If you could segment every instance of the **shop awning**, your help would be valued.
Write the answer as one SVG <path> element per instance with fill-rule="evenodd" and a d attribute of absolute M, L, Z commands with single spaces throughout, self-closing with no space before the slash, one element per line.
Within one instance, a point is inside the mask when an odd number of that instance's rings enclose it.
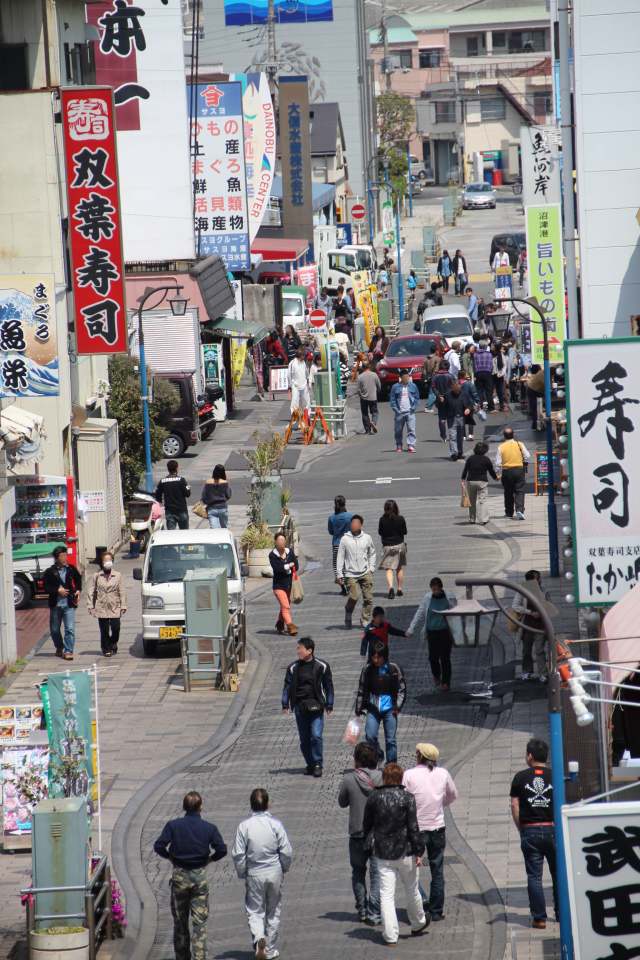
<path fill-rule="evenodd" d="M 308 241 L 304 239 L 294 239 L 265 238 L 261 239 L 256 239 L 252 245 L 251 250 L 251 254 L 262 254 L 263 260 L 269 262 L 296 261 L 303 257 L 309 249 Z"/>
<path fill-rule="evenodd" d="M 224 316 L 209 322 L 206 326 L 211 333 L 221 336 L 225 336 L 252 339 L 256 342 L 263 340 L 268 334 L 268 330 L 258 322 L 246 321 L 239 319 Z"/>
<path fill-rule="evenodd" d="M 333 203 L 335 196 L 335 185 L 312 182 L 312 204 L 313 212 L 316 212 Z M 282 177 L 276 176 L 273 180 L 271 194 L 272 199 L 282 200 Z"/>
<path fill-rule="evenodd" d="M 615 687 L 624 681 L 629 674 L 635 672 L 640 661 L 640 583 L 634 587 L 605 614 L 602 624 L 602 635 L 599 647 L 599 660 L 620 663 L 620 667 L 604 667 L 604 678 Z M 608 691 L 605 696 L 613 696 L 613 693 Z"/>
<path fill-rule="evenodd" d="M 19 463 L 42 460 L 44 452 L 42 443 L 46 436 L 43 417 L 20 408 L 14 404 L 0 411 L 0 442 L 4 447 L 9 465 L 13 466 Z"/>

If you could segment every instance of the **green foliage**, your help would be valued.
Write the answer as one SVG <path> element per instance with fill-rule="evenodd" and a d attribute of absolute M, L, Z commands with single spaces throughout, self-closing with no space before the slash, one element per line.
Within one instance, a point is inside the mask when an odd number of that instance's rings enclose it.
<path fill-rule="evenodd" d="M 263 522 L 262 511 L 265 493 L 265 481 L 273 474 L 279 471 L 286 445 L 282 435 L 274 431 L 260 438 L 256 433 L 257 442 L 255 449 L 244 454 L 256 482 L 252 483 L 249 490 L 247 513 L 250 525 L 260 527 Z"/>
<path fill-rule="evenodd" d="M 109 402 L 109 415 L 118 421 L 120 454 L 123 495 L 126 500 L 138 488 L 141 475 L 144 469 L 143 418 L 139 376 L 135 362 L 129 356 L 117 355 L 110 358 L 109 365 L 110 397 Z M 180 400 L 176 390 L 168 381 L 157 379 L 154 384 L 153 401 L 150 405 L 151 433 L 151 454 L 154 461 L 162 457 L 162 443 L 168 432 L 165 427 L 171 412 Z"/>
<path fill-rule="evenodd" d="M 392 92 L 387 92 L 377 98 L 377 112 L 380 148 L 379 149 L 379 179 L 384 181 L 384 159 L 389 162 L 389 178 L 391 182 L 394 198 L 400 197 L 406 194 L 408 165 L 406 145 L 415 127 L 415 108 L 413 102 L 408 98 Z"/>
<path fill-rule="evenodd" d="M 271 548 L 273 544 L 273 535 L 268 526 L 264 522 L 257 525 L 251 523 L 243 532 L 240 537 L 240 543 L 247 554 L 254 550 L 267 549 Z"/>

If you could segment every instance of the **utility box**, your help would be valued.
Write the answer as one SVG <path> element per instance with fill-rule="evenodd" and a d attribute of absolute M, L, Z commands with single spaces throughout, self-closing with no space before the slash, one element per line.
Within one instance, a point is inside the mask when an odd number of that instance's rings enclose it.
<path fill-rule="evenodd" d="M 282 482 L 280 476 L 273 475 L 264 479 L 252 478 L 252 485 L 257 485 L 263 488 L 262 517 L 265 523 L 270 527 L 279 527 L 282 520 Z"/>
<path fill-rule="evenodd" d="M 183 581 L 184 595 L 186 645 L 182 648 L 187 661 L 184 665 L 189 674 L 190 683 L 205 682 L 209 684 L 216 682 L 222 670 L 224 653 L 222 648 L 227 631 L 229 616 L 229 607 L 226 570 L 222 567 L 188 570 Z"/>
<path fill-rule="evenodd" d="M 46 916 L 52 919 L 36 920 L 35 929 L 43 929 L 53 926 L 80 926 L 85 915 L 85 888 L 88 878 L 89 850 L 89 820 L 86 800 L 81 798 L 42 799 L 33 813 L 32 867 L 33 875 L 32 880 L 34 888 L 67 887 L 78 886 L 78 890 L 36 894 L 35 916 Z"/>

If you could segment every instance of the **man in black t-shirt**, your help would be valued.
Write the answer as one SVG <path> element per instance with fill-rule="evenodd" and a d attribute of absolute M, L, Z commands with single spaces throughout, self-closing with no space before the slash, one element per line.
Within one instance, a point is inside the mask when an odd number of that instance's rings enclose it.
<path fill-rule="evenodd" d="M 531 739 L 526 748 L 527 769 L 520 772 L 513 779 L 510 792 L 512 818 L 521 835 L 521 846 L 527 874 L 527 887 L 533 928 L 545 929 L 547 917 L 545 898 L 542 882 L 544 862 L 546 858 L 552 879 L 555 912 L 558 917 L 556 882 L 556 856 L 553 817 L 553 802 L 551 772 L 547 766 L 548 746 L 543 740 Z"/>
<path fill-rule="evenodd" d="M 189 519 L 187 499 L 190 495 L 190 488 L 185 479 L 178 474 L 179 463 L 173 459 L 167 463 L 168 475 L 159 481 L 155 494 L 155 499 L 164 505 L 166 526 L 168 530 L 177 529 L 189 529 Z"/>

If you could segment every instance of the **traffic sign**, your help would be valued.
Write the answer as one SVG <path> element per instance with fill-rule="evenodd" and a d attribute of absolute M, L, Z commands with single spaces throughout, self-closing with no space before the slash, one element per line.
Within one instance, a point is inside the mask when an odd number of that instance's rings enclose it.
<path fill-rule="evenodd" d="M 365 219 L 366 215 L 366 209 L 364 205 L 360 203 L 357 203 L 352 206 L 351 211 L 351 216 L 352 220 L 357 222 Z"/>
<path fill-rule="evenodd" d="M 318 328 L 323 327 L 326 323 L 326 314 L 324 310 L 318 309 L 313 309 L 309 314 L 309 321 L 312 326 Z"/>

